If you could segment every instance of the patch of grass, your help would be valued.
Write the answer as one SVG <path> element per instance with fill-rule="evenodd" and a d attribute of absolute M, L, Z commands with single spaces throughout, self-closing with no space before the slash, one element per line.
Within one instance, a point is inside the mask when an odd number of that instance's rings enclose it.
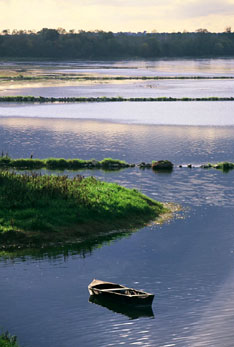
<path fill-rule="evenodd" d="M 106 158 L 101 161 L 100 162 L 101 167 L 105 168 L 118 167 L 116 168 L 120 167 L 122 168 L 129 167 L 129 164 L 128 164 L 124 161 L 119 160 L 110 158 Z"/>
<path fill-rule="evenodd" d="M 19 346 L 17 342 L 17 338 L 16 336 L 12 336 L 7 332 L 0 334 L 0 347 L 19 347 Z"/>
<path fill-rule="evenodd" d="M 162 204 L 147 197 L 136 190 L 131 190 L 112 183 L 101 182 L 93 177 L 85 178 L 79 175 L 71 179 L 66 176 L 17 174 L 3 170 L 0 174 L 0 244 L 2 248 L 14 245 L 27 245 L 40 246 L 47 243 L 65 242 L 74 239 L 85 239 L 97 237 L 99 233 L 142 226 L 167 211 Z"/>
<path fill-rule="evenodd" d="M 230 162 L 228 162 L 224 161 L 226 162 L 222 162 L 215 164 L 213 164 L 209 163 L 201 166 L 201 168 L 203 168 L 208 169 L 213 168 L 221 170 L 225 172 L 226 170 L 226 172 L 230 170 L 234 169 L 234 163 Z"/>
<path fill-rule="evenodd" d="M 217 169 L 220 169 L 224 171 L 228 171 L 234 169 L 234 163 L 228 162 L 221 162 L 219 163 L 214 165 L 213 167 Z"/>

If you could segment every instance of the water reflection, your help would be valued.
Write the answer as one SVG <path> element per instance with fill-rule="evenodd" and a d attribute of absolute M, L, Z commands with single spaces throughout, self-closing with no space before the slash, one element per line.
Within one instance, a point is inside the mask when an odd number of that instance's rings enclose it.
<path fill-rule="evenodd" d="M 93 303 L 106 308 L 116 313 L 124 315 L 130 319 L 136 319 L 144 317 L 153 318 L 154 318 L 154 314 L 152 308 L 153 307 L 133 307 L 125 304 L 117 303 L 112 300 L 108 299 L 105 299 L 93 296 L 90 296 L 89 301 L 91 303 Z"/>
<path fill-rule="evenodd" d="M 61 86 L 61 82 L 54 82 L 51 87 L 48 82 L 39 84 L 36 82 L 27 84 L 23 81 L 20 83 L 10 82 L 2 84 L 0 82 L 0 96 L 9 96 L 28 95 L 37 97 L 41 96 L 46 97 L 100 97 L 104 96 L 109 97 L 118 97 L 120 96 L 128 98 L 133 97 L 174 97 L 178 98 L 183 97 L 210 97 L 214 96 L 219 97 L 233 97 L 234 81 L 226 79 L 224 80 L 156 80 L 141 81 L 139 80 L 123 81 L 116 83 L 116 81 L 94 82 L 87 83 L 70 81 Z"/>
<path fill-rule="evenodd" d="M 211 59 L 204 58 L 202 59 L 172 59 L 148 60 L 106 61 L 67 61 L 59 62 L 51 61 L 41 62 L 34 61 L 22 62 L 18 61 L 10 62 L 3 62 L 0 67 L 3 71 L 8 69 L 17 73 L 21 73 L 22 69 L 34 74 L 53 73 L 69 73 L 81 75 L 103 75 L 144 76 L 150 76 L 154 75 L 163 76 L 174 76 L 179 75 L 183 76 L 192 75 L 208 76 L 212 75 L 234 75 L 234 60 L 229 58 Z"/>
<path fill-rule="evenodd" d="M 176 164 L 199 164 L 226 160 L 233 161 L 234 141 L 234 127 L 219 127 L 209 126 L 201 127 L 197 126 L 147 125 L 121 124 L 104 121 L 74 119 L 24 118 L 8 117 L 10 118 L 0 118 L 0 149 L 12 156 L 29 158 L 32 152 L 35 158 L 56 157 L 89 159 L 94 158 L 101 161 L 104 157 L 110 157 L 137 163 L 142 161 L 149 162 L 153 160 L 167 159 Z M 35 112 L 35 109 L 30 107 L 15 108 L 24 115 L 27 110 L 32 116 L 31 111 Z M 49 114 L 56 109 L 50 107 L 46 109 L 39 107 L 39 111 Z M 64 112 L 70 111 L 65 107 L 60 110 Z M 11 112 L 9 106 L 5 112 Z M 6 109 L 1 108 L 0 114 Z M 220 118 L 224 116 L 220 114 Z"/>
<path fill-rule="evenodd" d="M 130 236 L 136 229 L 128 230 L 113 231 L 106 235 L 100 235 L 94 239 L 90 239 L 86 241 L 77 243 L 67 244 L 66 245 L 45 247 L 37 249 L 25 248 L 27 249 L 20 249 L 10 248 L 6 250 L 0 250 L 0 258 L 8 263 L 9 259 L 14 263 L 14 261 L 25 261 L 28 259 L 40 260 L 44 259 L 48 259 L 52 261 L 55 261 L 59 259 L 63 259 L 65 261 L 70 257 L 74 256 L 82 258 L 86 258 L 87 256 L 91 256 L 94 250 L 100 248 L 105 245 L 111 245 L 111 243 L 116 241 Z"/>
<path fill-rule="evenodd" d="M 69 118 L 72 119 L 101 120 L 107 122 L 134 124 L 165 125 L 209 126 L 234 126 L 234 121 L 233 119 L 234 101 L 217 101 L 207 102 L 203 101 L 189 102 L 178 102 L 128 102 L 80 103 L 58 104 L 20 104 L 22 105 L 2 103 L 0 110 L 0 117 L 58 118 L 63 119 Z"/>
<path fill-rule="evenodd" d="M 216 347 L 221 346 L 228 347 L 232 345 L 229 337 L 233 337 L 234 311 L 234 274 L 233 271 L 226 281 L 218 290 L 215 296 L 214 296 L 209 304 L 202 308 L 201 312 L 201 316 L 199 320 L 194 324 L 194 328 L 191 331 L 189 336 L 185 340 L 188 345 L 192 347 L 199 347 L 212 346 Z"/>

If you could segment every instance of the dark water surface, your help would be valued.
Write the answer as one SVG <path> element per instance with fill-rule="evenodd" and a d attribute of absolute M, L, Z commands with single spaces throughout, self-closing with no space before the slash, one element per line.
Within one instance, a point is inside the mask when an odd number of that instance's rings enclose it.
<path fill-rule="evenodd" d="M 128 236 L 104 242 L 99 249 L 96 244 L 83 250 L 69 249 L 22 254 L 15 257 L 0 257 L 0 327 L 7 329 L 18 336 L 23 347 L 109 346 L 129 345 L 150 346 L 233 346 L 234 300 L 234 189 L 233 184 L 234 172 L 225 173 L 215 170 L 177 168 L 171 173 L 155 173 L 150 170 L 142 171 L 136 168 L 118 172 L 82 171 L 84 175 L 94 175 L 107 181 L 117 182 L 128 187 L 135 187 L 155 199 L 180 203 L 185 209 L 166 225 L 147 227 Z M 41 158 L 50 156 L 92 158 L 100 159 L 109 156 L 135 162 L 165 158 L 177 163 L 200 163 L 210 161 L 233 160 L 234 144 L 234 127 L 204 126 L 137 125 L 95 120 L 5 117 L 0 119 L 0 148 L 14 157 L 29 157 L 31 153 Z M 94 277 L 124 284 L 155 293 L 153 312 L 130 312 L 124 309 L 108 308 L 90 302 L 87 287 Z"/>

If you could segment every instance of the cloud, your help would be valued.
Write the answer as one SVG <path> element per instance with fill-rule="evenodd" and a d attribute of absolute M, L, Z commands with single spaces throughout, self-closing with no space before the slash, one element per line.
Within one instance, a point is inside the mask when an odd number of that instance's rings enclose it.
<path fill-rule="evenodd" d="M 76 29 L 93 30 L 97 29 L 117 31 L 139 31 L 157 29 L 157 31 L 180 31 L 186 29 L 191 31 L 201 27 L 205 27 L 209 30 L 214 31 L 219 31 L 224 29 L 226 25 L 231 25 L 234 20 L 234 0 L 143 0 L 39 0 L 0 0 L 1 28 L 20 29 L 34 29 L 38 30 L 44 27 L 63 27 L 67 29 L 75 28 Z"/>
<path fill-rule="evenodd" d="M 191 1 L 187 1 L 180 5 L 177 9 L 177 14 L 184 18 L 190 17 L 201 17 L 208 16 L 216 14 L 220 15 L 228 15 L 233 14 L 234 16 L 234 3 L 226 0 L 221 0 L 223 1 L 217 0 L 193 0 Z"/>

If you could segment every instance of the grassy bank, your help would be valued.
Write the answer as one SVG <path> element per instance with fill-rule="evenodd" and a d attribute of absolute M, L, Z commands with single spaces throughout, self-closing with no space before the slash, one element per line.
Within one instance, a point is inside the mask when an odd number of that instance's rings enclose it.
<path fill-rule="evenodd" d="M 157 218 L 161 214 L 167 212 L 163 205 L 145 196 L 136 190 L 127 189 L 116 184 L 101 182 L 92 177 L 85 178 L 79 175 L 70 180 L 67 176 L 29 175 L 21 175 L 4 171 L 0 175 L 0 243 L 2 249 L 9 247 L 28 246 L 34 247 L 49 244 L 57 244 L 71 241 L 86 240 L 113 230 L 135 228 Z"/>
<path fill-rule="evenodd" d="M 210 97 L 195 98 L 187 97 L 178 98 L 170 97 L 133 97 L 129 98 L 117 97 L 62 97 L 49 97 L 19 96 L 0 96 L 0 102 L 6 102 L 29 103 L 63 103 L 86 102 L 170 102 L 177 101 L 184 102 L 191 101 L 189 102 L 204 101 L 234 101 L 234 97 L 214 97 L 216 96 Z"/>
<path fill-rule="evenodd" d="M 0 334 L 0 347 L 19 347 L 19 346 L 17 342 L 17 338 L 14 336 L 12 336 L 7 332 L 5 333 Z"/>
<path fill-rule="evenodd" d="M 106 158 L 100 161 L 95 160 L 93 159 L 89 160 L 75 159 L 53 158 L 41 159 L 23 159 L 25 158 L 17 159 L 13 159 L 8 156 L 1 155 L 0 160 L 0 168 L 10 168 L 20 170 L 28 170 L 43 169 L 43 168 L 51 170 L 75 170 L 87 168 L 94 169 L 101 169 L 112 170 L 131 167 L 135 164 L 129 164 L 124 161 L 118 160 L 119 159 Z"/>

